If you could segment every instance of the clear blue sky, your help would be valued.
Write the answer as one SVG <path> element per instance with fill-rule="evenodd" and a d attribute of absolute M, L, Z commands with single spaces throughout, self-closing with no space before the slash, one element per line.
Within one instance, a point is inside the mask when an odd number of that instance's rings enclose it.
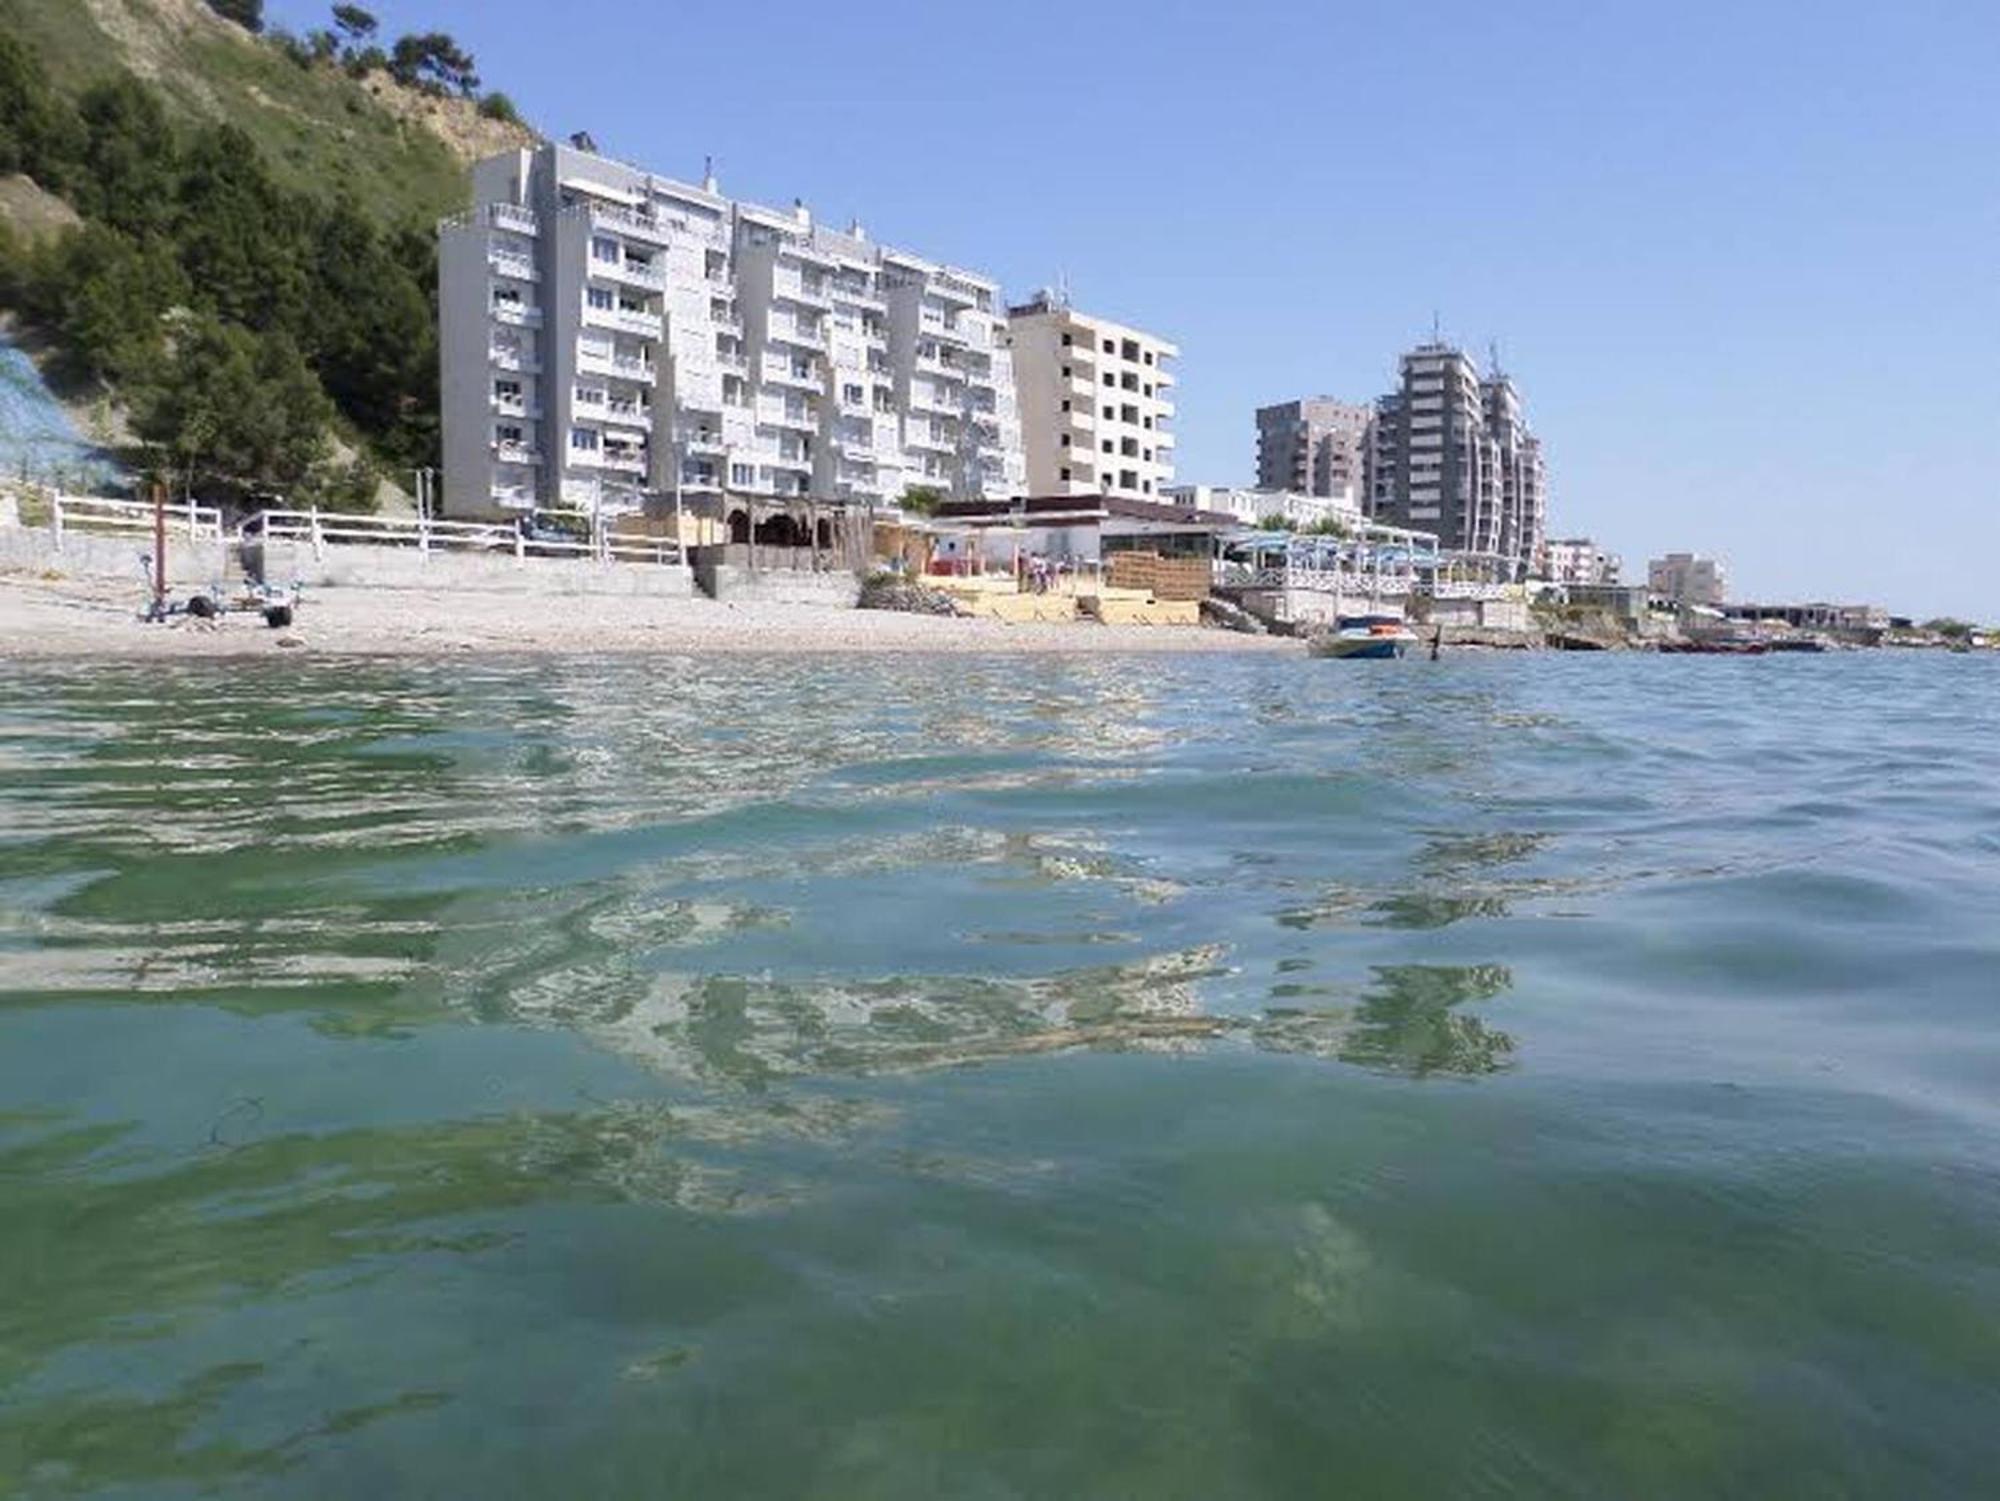
<path fill-rule="evenodd" d="M 1551 455 L 1553 530 L 1598 536 L 1635 566 L 1668 547 L 1722 555 L 1742 596 L 1873 598 L 1899 609 L 2000 617 L 2000 3 L 1990 0 L 1436 2 L 1427 6 L 1101 0 L 956 6 L 898 0 L 550 7 L 525 0 L 383 0 L 383 30 L 446 29 L 476 54 L 482 74 L 552 136 L 587 127 L 606 152 L 685 178 L 712 152 L 727 192 L 864 220 L 877 237 L 996 275 L 1014 296 L 1066 274 L 1077 304 L 1180 342 L 1180 478 L 1245 483 L 1253 472 L 1252 410 L 1261 403 L 1318 392 L 1366 399 L 1389 386 L 1396 356 L 1440 317 L 1446 333 L 1480 355 L 1496 339 Z M 325 6 L 272 0 L 270 19 L 299 29 L 322 22 Z"/>

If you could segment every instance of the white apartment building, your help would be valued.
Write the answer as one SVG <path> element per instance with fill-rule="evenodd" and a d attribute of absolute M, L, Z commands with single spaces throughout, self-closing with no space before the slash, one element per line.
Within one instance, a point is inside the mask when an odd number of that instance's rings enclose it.
<path fill-rule="evenodd" d="M 1008 310 L 1008 331 L 1018 389 L 1029 493 L 1038 496 L 1100 494 L 1132 499 L 1158 500 L 1174 479 L 1173 376 L 1165 366 L 1178 355 L 1177 347 L 1151 334 L 1075 311 L 1061 295 L 1044 292 L 1028 303 Z"/>
<path fill-rule="evenodd" d="M 1618 555 L 1604 550 L 1589 537 L 1547 539 L 1543 548 L 1542 576 L 1550 582 L 1566 585 L 1605 586 L 1618 584 L 1623 562 Z"/>
<path fill-rule="evenodd" d="M 802 204 L 787 212 L 722 197 L 712 178 L 699 187 L 660 177 L 572 146 L 548 143 L 483 160 L 473 167 L 473 211 L 440 227 L 440 328 L 445 507 L 450 515 L 485 516 L 537 509 L 610 516 L 728 494 L 893 504 L 912 483 L 937 487 L 958 500 L 1021 494 L 1027 479 L 997 283 L 872 244 L 856 226 L 843 234 L 815 224 Z"/>
<path fill-rule="evenodd" d="M 1331 520 L 1358 527 L 1365 519 L 1357 501 L 1348 489 L 1334 495 L 1313 495 L 1296 491 L 1188 484 L 1167 486 L 1161 498 L 1189 510 L 1232 515 L 1246 527 L 1257 527 L 1274 518 L 1295 529 L 1304 530 Z"/>

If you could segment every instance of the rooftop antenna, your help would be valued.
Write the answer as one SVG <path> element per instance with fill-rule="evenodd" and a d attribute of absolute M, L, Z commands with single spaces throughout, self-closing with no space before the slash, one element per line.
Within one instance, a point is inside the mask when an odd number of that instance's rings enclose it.
<path fill-rule="evenodd" d="M 1434 307 L 1432 325 L 1432 343 L 1442 343 L 1441 324 L 1439 311 Z"/>
<path fill-rule="evenodd" d="M 714 195 L 718 190 L 718 184 L 714 169 L 714 159 L 712 154 L 704 154 L 704 160 L 702 186 L 705 191 Z"/>
<path fill-rule="evenodd" d="M 1066 271 L 1059 268 L 1057 277 L 1056 294 L 1056 304 L 1059 309 L 1067 310 L 1071 306 Z"/>
<path fill-rule="evenodd" d="M 1501 358 L 1500 346 L 1497 338 L 1489 341 L 1489 352 L 1491 372 L 1495 378 L 1501 378 L 1504 374 Z"/>

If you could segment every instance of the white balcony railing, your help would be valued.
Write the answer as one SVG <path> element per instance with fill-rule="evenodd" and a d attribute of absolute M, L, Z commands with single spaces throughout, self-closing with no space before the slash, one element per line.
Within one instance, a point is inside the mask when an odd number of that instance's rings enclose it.
<path fill-rule="evenodd" d="M 537 465 L 541 462 L 539 452 L 524 442 L 503 439 L 493 442 L 492 450 L 497 462 L 526 465 Z"/>
<path fill-rule="evenodd" d="M 539 273 L 532 260 L 525 256 L 494 249 L 489 251 L 487 259 L 490 268 L 497 274 L 524 281 L 539 281 Z"/>
<path fill-rule="evenodd" d="M 525 353 L 520 349 L 494 345 L 489 352 L 491 363 L 497 368 L 513 372 L 528 373 L 538 373 L 541 367 L 538 359 L 532 353 Z"/>
<path fill-rule="evenodd" d="M 510 203 L 497 202 L 487 205 L 488 220 L 495 227 L 527 235 L 534 235 L 539 233 L 539 219 L 530 209 Z"/>
<path fill-rule="evenodd" d="M 514 302 L 497 302 L 492 305 L 492 317 L 496 322 L 509 326 L 539 328 L 543 320 L 542 309 Z"/>

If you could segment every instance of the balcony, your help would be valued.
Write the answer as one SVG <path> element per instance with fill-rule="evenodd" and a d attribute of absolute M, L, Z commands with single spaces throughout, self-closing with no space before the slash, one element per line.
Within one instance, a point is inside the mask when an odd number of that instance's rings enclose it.
<path fill-rule="evenodd" d="M 720 433 L 712 429 L 682 426 L 674 429 L 674 436 L 684 453 L 695 454 L 721 455 L 727 452 L 727 445 Z"/>
<path fill-rule="evenodd" d="M 606 328 L 640 337 L 658 339 L 662 337 L 664 329 L 662 317 L 659 313 L 637 311 L 621 308 L 602 308 L 585 303 L 581 321 L 587 326 Z"/>
<path fill-rule="evenodd" d="M 539 273 L 530 257 L 494 248 L 489 249 L 487 259 L 490 269 L 496 274 L 518 280 L 530 282 L 539 281 Z"/>
<path fill-rule="evenodd" d="M 496 394 L 491 397 L 490 405 L 493 412 L 498 415 L 527 420 L 538 420 L 542 414 L 539 406 L 529 403 L 522 397 L 509 397 Z"/>
<path fill-rule="evenodd" d="M 491 305 L 491 315 L 494 322 L 507 326 L 535 328 L 542 326 L 543 316 L 541 308 L 515 302 L 496 302 Z"/>
<path fill-rule="evenodd" d="M 721 370 L 742 373 L 747 372 L 748 366 L 747 359 L 741 354 L 732 352 L 718 351 L 713 358 L 715 363 Z"/>
<path fill-rule="evenodd" d="M 956 439 L 942 432 L 916 423 L 906 423 L 904 435 L 904 447 L 918 451 L 936 454 L 954 455 L 958 452 Z"/>
<path fill-rule="evenodd" d="M 766 383 L 792 389 L 811 392 L 817 394 L 824 391 L 824 379 L 816 369 L 811 367 L 798 367 L 785 360 L 766 359 L 761 376 Z"/>
<path fill-rule="evenodd" d="M 492 346 L 489 351 L 490 362 L 495 368 L 512 372 L 533 374 L 541 372 L 540 360 L 532 353 L 524 353 L 521 349 L 502 346 Z"/>
<path fill-rule="evenodd" d="M 619 448 L 608 446 L 601 453 L 601 464 L 603 468 L 617 472 L 643 475 L 647 469 L 647 458 L 644 450 Z"/>
<path fill-rule="evenodd" d="M 490 488 L 490 498 L 495 505 L 509 509 L 526 510 L 534 508 L 535 498 L 533 490 L 528 486 L 496 484 Z"/>
<path fill-rule="evenodd" d="M 818 424 L 817 416 L 809 406 L 802 402 L 795 404 L 765 397 L 759 401 L 756 408 L 758 422 L 805 432 L 817 432 Z"/>
<path fill-rule="evenodd" d="M 531 236 L 539 234 L 539 220 L 533 212 L 522 206 L 503 202 L 495 202 L 486 206 L 486 217 L 493 227 Z"/>
<path fill-rule="evenodd" d="M 496 461 L 501 463 L 527 465 L 539 465 L 541 461 L 539 453 L 528 444 L 514 440 L 495 439 L 490 448 Z"/>
<path fill-rule="evenodd" d="M 655 291 L 663 290 L 666 285 L 666 274 L 659 266 L 640 263 L 631 259 L 609 260 L 593 256 L 587 265 L 590 275 Z"/>
<path fill-rule="evenodd" d="M 831 296 L 835 302 L 867 311 L 882 313 L 886 311 L 886 303 L 877 291 L 841 281 L 830 283 Z"/>
<path fill-rule="evenodd" d="M 579 372 L 605 375 L 648 383 L 654 382 L 656 371 L 652 362 L 627 356 L 600 354 L 579 350 L 576 362 Z"/>
<path fill-rule="evenodd" d="M 592 226 L 606 228 L 662 245 L 669 242 L 676 227 L 674 223 L 637 210 L 609 204 L 593 203 L 588 207 Z"/>
<path fill-rule="evenodd" d="M 807 285 L 801 278 L 780 273 L 773 277 L 773 296 L 823 311 L 831 311 L 832 299 L 824 282 L 814 286 Z"/>
<path fill-rule="evenodd" d="M 607 402 L 598 417 L 605 423 L 649 432 L 651 424 L 651 409 L 632 401 L 614 399 Z"/>

